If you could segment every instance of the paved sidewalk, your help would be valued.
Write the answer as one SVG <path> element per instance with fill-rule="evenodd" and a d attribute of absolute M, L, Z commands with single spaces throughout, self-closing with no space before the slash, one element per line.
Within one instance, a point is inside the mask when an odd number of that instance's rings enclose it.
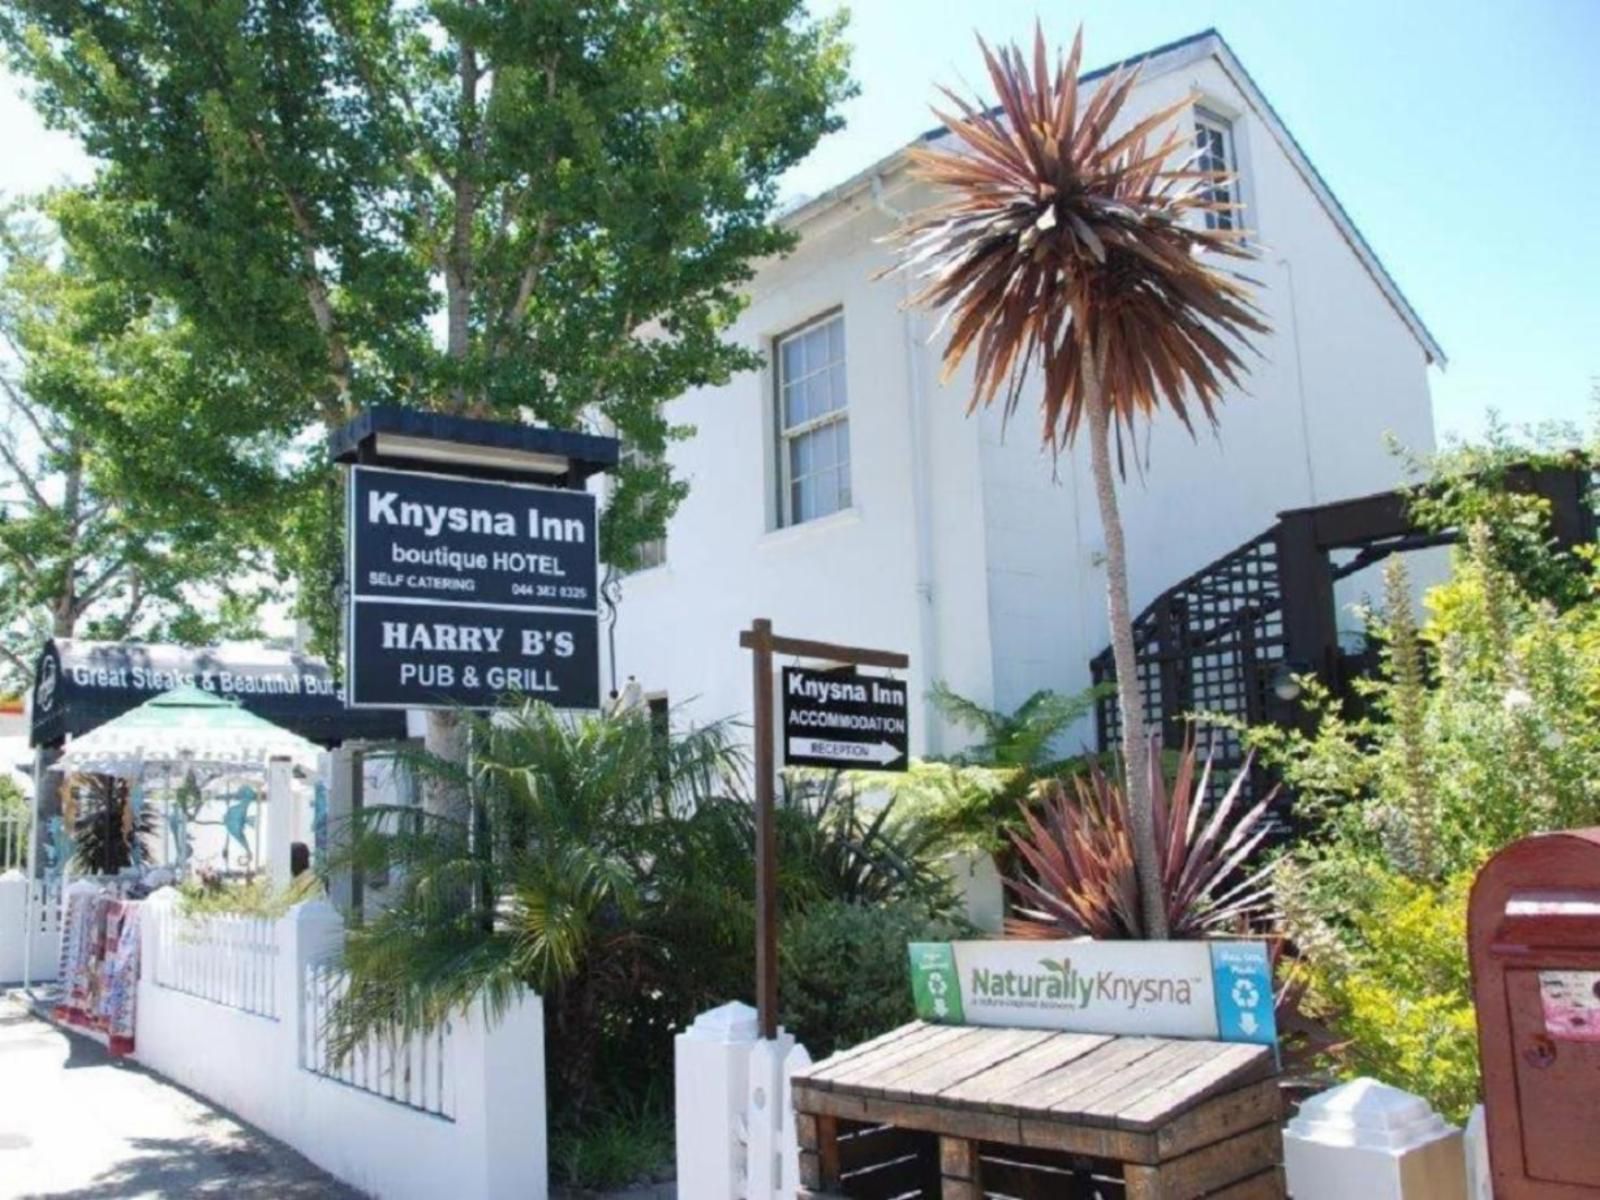
<path fill-rule="evenodd" d="M 211 1196 L 242 1200 L 357 1200 L 360 1194 L 326 1175 L 294 1151 L 170 1083 L 134 1065 L 115 1062 L 92 1040 L 67 1034 L 27 1013 L 18 997 L 0 994 L 0 1200 L 57 1197 L 85 1200 Z"/>

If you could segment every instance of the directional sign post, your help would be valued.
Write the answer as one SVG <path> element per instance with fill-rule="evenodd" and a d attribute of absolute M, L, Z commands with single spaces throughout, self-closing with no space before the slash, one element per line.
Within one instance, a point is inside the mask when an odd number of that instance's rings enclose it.
<path fill-rule="evenodd" d="M 900 680 L 791 667 L 782 670 L 784 761 L 788 766 L 906 771 L 908 764 L 908 709 L 906 684 Z"/>
<path fill-rule="evenodd" d="M 785 763 L 857 769 L 905 770 L 907 760 L 907 689 L 902 681 L 872 677 L 842 676 L 835 672 L 786 668 L 784 674 Z M 778 991 L 775 796 L 776 759 L 773 715 L 774 653 L 837 664 L 904 670 L 910 665 L 906 654 L 839 645 L 775 635 L 770 620 L 758 619 L 740 635 L 740 646 L 752 651 L 756 810 L 757 1005 L 761 1037 L 772 1040 L 777 1034 Z"/>

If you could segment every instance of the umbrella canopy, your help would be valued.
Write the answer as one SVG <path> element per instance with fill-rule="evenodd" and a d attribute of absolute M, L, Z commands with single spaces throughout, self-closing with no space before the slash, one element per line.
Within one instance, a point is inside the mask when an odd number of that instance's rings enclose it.
<path fill-rule="evenodd" d="M 136 779 L 146 766 L 204 766 L 216 771 L 263 770 L 270 759 L 285 758 L 306 772 L 316 770 L 318 746 L 214 694 L 193 686 L 182 686 L 163 693 L 70 742 L 54 767 L 67 772 L 105 774 Z"/>

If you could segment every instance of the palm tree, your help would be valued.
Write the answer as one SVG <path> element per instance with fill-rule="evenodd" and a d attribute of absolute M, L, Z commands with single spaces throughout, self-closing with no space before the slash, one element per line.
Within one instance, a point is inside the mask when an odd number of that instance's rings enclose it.
<path fill-rule="evenodd" d="M 898 234 L 903 268 L 925 280 L 909 303 L 946 310 L 949 340 L 943 354 L 943 379 L 975 353 L 975 383 L 969 410 L 1000 400 L 1008 418 L 1018 405 L 1023 385 L 1037 367 L 1043 374 L 1041 439 L 1056 453 L 1071 446 L 1085 424 L 1106 547 L 1108 607 L 1121 715 L 1122 744 L 1145 929 L 1156 939 L 1166 935 L 1149 784 L 1148 743 L 1135 663 L 1125 547 L 1111 456 L 1113 434 L 1120 469 L 1124 434 L 1168 408 L 1193 432 L 1193 407 L 1213 425 L 1225 380 L 1236 385 L 1248 334 L 1268 331 L 1244 280 L 1223 267 L 1227 260 L 1253 257 L 1234 221 L 1204 219 L 1236 207 L 1223 199 L 1226 176 L 1192 169 L 1191 136 L 1183 120 L 1193 96 L 1111 132 L 1140 74 L 1123 66 L 1110 74 L 1084 103 L 1079 102 L 1080 27 L 1069 56 L 1049 68 L 1042 30 L 1037 30 L 1031 68 L 1017 46 L 994 53 L 979 39 L 1000 106 L 988 111 L 943 88 L 961 115 L 936 112 L 959 144 L 913 150 L 913 171 L 949 197 L 911 218 Z"/>

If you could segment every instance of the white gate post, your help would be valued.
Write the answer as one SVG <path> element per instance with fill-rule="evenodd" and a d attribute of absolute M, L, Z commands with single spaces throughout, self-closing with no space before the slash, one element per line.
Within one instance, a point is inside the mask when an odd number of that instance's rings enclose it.
<path fill-rule="evenodd" d="M 746 1195 L 744 1149 L 741 1134 L 746 1108 L 751 1052 L 758 1040 L 757 1010 L 744 1003 L 733 1002 L 699 1015 L 689 1028 L 675 1036 L 676 1155 L 679 1196 L 696 1200 L 741 1200 Z"/>
<path fill-rule="evenodd" d="M 1289 1192 L 1297 1200 L 1461 1200 L 1468 1193 L 1461 1131 L 1443 1120 L 1423 1098 L 1364 1077 L 1310 1097 L 1284 1132 L 1284 1158 Z"/>

